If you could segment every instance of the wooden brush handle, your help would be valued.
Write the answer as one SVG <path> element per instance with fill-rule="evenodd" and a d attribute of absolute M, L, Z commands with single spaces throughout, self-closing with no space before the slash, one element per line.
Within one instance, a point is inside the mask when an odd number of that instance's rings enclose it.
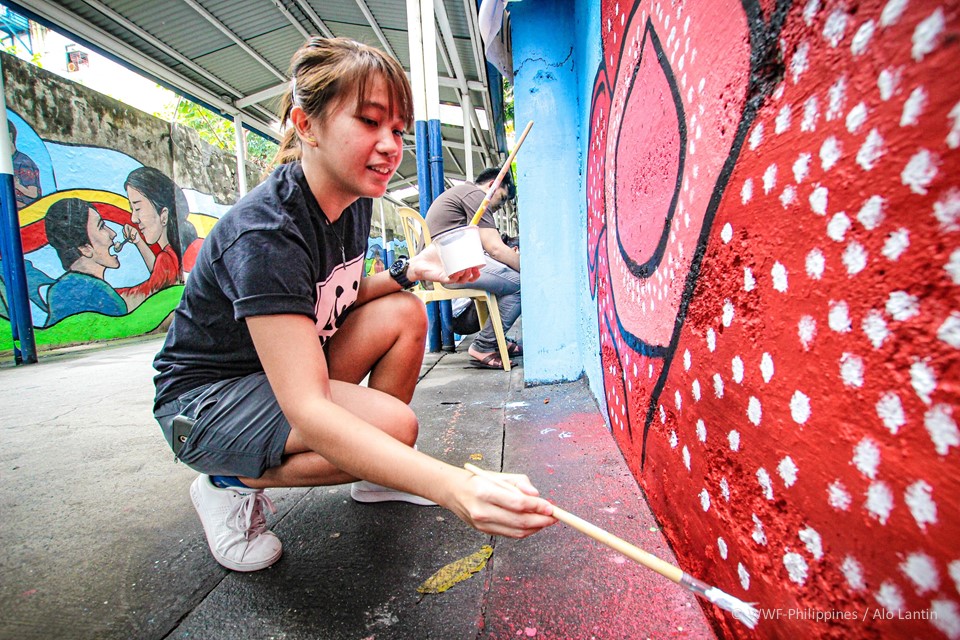
<path fill-rule="evenodd" d="M 533 121 L 530 121 L 525 128 L 501 169 L 491 185 L 480 206 L 475 214 L 469 224 L 474 225 L 478 224 L 490 201 L 496 191 L 499 187 L 506 173 L 509 169 L 520 147 L 533 125 Z"/>
<path fill-rule="evenodd" d="M 609 532 L 553 504 L 553 515 L 556 519 L 644 566 L 653 570 L 679 584 L 684 576 L 681 569 L 631 544 Z M 519 488 L 505 481 L 496 475 L 468 463 L 464 467 L 472 473 L 511 491 L 522 493 Z"/>

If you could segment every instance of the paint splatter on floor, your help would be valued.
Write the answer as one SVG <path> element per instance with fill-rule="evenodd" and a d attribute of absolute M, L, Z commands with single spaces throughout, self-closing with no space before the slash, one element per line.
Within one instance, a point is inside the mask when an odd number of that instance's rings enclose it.
<path fill-rule="evenodd" d="M 417 591 L 422 594 L 439 594 L 449 589 L 457 583 L 465 580 L 483 569 L 494 551 L 490 545 L 484 545 L 479 551 L 446 565 L 434 574 L 418 587 Z"/>

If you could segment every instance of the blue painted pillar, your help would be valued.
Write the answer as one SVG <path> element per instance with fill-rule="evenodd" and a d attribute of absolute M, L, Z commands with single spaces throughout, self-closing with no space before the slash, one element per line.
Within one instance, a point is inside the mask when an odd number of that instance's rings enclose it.
<path fill-rule="evenodd" d="M 420 213 L 424 217 L 433 201 L 429 161 L 429 145 L 427 121 L 428 98 L 427 88 L 426 59 L 432 59 L 435 71 L 436 61 L 435 35 L 432 41 L 432 47 L 428 49 L 424 41 L 424 11 L 429 24 L 433 24 L 433 9 L 424 10 L 427 4 L 424 0 L 407 0 L 408 37 L 411 69 L 411 86 L 413 95 L 415 124 L 415 148 L 417 167 Z M 438 352 L 441 348 L 441 324 L 437 303 L 428 303 L 427 307 L 428 323 L 428 335 L 427 344 L 429 352 Z M 436 82 L 436 72 L 433 80 Z"/>
<path fill-rule="evenodd" d="M 518 173 L 518 197 L 521 219 L 523 326 L 525 345 L 524 374 L 526 383 L 543 383 L 576 379 L 584 372 L 584 363 L 596 357 L 581 339 L 591 330 L 585 327 L 594 322 L 585 311 L 596 307 L 590 300 L 586 274 L 586 224 L 584 183 L 586 148 L 580 123 L 589 120 L 589 97 L 583 107 L 580 96 L 590 96 L 596 66 L 592 66 L 583 85 L 577 77 L 583 65 L 571 52 L 583 52 L 576 37 L 581 12 L 577 9 L 590 3 L 576 0 L 546 0 L 510 3 L 514 70 L 515 123 L 536 122 L 516 160 Z M 568 291 L 562 308 L 540 292 Z"/>
<path fill-rule="evenodd" d="M 444 190 L 442 138 L 439 119 L 430 119 L 427 123 L 429 146 L 429 155 L 431 198 L 431 202 L 437 198 Z M 454 336 L 452 328 L 452 307 L 450 301 L 446 300 L 437 303 L 439 308 L 441 349 L 453 352 L 455 348 Z"/>
<path fill-rule="evenodd" d="M 29 364 L 37 362 L 37 357 L 25 271 L 19 217 L 16 205 L 12 158 L 12 148 L 9 135 L 6 110 L 5 105 L 0 111 L 0 216 L 2 220 L 0 227 L 0 252 L 2 259 L 4 281 L 6 289 L 15 360 L 16 364 Z M 0 61 L 0 96 L 5 96 L 2 74 L 2 61 Z"/>

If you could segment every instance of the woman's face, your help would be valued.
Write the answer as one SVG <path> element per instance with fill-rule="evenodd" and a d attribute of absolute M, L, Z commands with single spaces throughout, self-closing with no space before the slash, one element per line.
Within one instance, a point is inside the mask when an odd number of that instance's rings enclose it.
<path fill-rule="evenodd" d="M 128 186 L 126 190 L 131 207 L 131 220 L 139 229 L 145 241 L 149 244 L 159 243 L 162 249 L 169 244 L 166 227 L 169 213 L 165 206 L 159 213 L 152 202 L 136 189 Z"/>
<path fill-rule="evenodd" d="M 120 266 L 119 258 L 111 253 L 116 233 L 106 225 L 97 211 L 92 207 L 88 209 L 87 234 L 92 254 L 88 257 L 101 266 L 108 268 L 116 268 Z"/>
<path fill-rule="evenodd" d="M 391 178 L 399 166 L 402 156 L 402 136 L 405 124 L 402 118 L 389 110 L 390 103 L 387 85 L 381 77 L 369 82 L 367 96 L 358 109 L 351 95 L 331 106 L 329 116 L 321 123 L 312 118 L 312 124 L 316 133 L 316 153 L 311 154 L 326 186 L 349 198 L 383 196 Z"/>

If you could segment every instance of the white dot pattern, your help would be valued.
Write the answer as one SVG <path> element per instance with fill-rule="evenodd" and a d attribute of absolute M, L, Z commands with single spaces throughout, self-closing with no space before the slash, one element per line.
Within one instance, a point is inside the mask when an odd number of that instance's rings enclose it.
<path fill-rule="evenodd" d="M 943 558 L 944 532 L 956 527 L 950 490 L 941 484 L 960 449 L 952 365 L 960 354 L 960 315 L 955 287 L 960 286 L 960 173 L 953 150 L 960 149 L 960 99 L 942 72 L 959 49 L 953 38 L 959 20 L 951 5 L 900 0 L 855 6 L 804 0 L 802 13 L 791 11 L 780 45 L 785 68 L 781 82 L 765 97 L 748 131 L 737 131 L 743 146 L 724 193 L 715 186 L 731 129 L 721 136 L 723 64 L 716 54 L 690 45 L 704 39 L 692 5 L 653 4 L 649 17 L 666 46 L 664 61 L 672 67 L 686 119 L 687 147 L 680 194 L 660 266 L 630 289 L 622 282 L 616 296 L 596 296 L 614 336 L 601 347 L 622 361 L 622 391 L 607 389 L 616 433 L 622 432 L 629 404 L 636 443 L 644 415 L 652 415 L 652 465 L 683 465 L 689 474 L 675 473 L 686 501 L 716 545 L 715 562 L 737 572 L 741 587 L 757 600 L 773 594 L 795 597 L 842 573 L 846 588 L 886 610 L 939 611 L 939 621 L 926 623 L 960 640 L 960 556 Z M 667 321 L 691 282 L 684 269 L 694 255 L 703 260 L 701 277 L 692 296 L 669 377 L 655 359 L 637 354 L 616 335 L 616 313 L 625 326 Z M 624 40 L 624 56 L 639 56 L 647 5 L 639 4 L 636 19 L 620 7 L 609 31 Z M 617 174 L 609 156 L 592 170 L 601 180 L 588 188 L 606 203 L 606 242 L 629 221 L 614 218 L 616 190 L 603 180 Z M 612 57 L 597 81 L 610 82 L 631 65 Z M 698 218 L 709 202 L 716 216 L 697 246 Z M 616 250 L 596 252 L 597 274 L 619 261 Z M 616 90 L 604 105 L 619 115 L 627 103 Z M 775 566 L 759 562 L 756 545 L 769 546 Z M 887 550 L 878 540 L 909 537 L 910 543 Z M 658 382 L 664 385 L 647 408 L 644 395 Z M 854 536 L 836 536 L 833 527 L 851 527 Z M 753 507 L 752 526 L 743 512 L 746 503 Z M 751 584 L 751 572 L 772 577 Z M 626 14 L 630 30 L 616 30 Z M 601 146 L 617 149 L 611 134 Z M 920 625 L 908 634 L 926 637 Z M 595 288 L 610 286 L 599 276 Z M 612 132 L 621 122 L 611 115 Z"/>

